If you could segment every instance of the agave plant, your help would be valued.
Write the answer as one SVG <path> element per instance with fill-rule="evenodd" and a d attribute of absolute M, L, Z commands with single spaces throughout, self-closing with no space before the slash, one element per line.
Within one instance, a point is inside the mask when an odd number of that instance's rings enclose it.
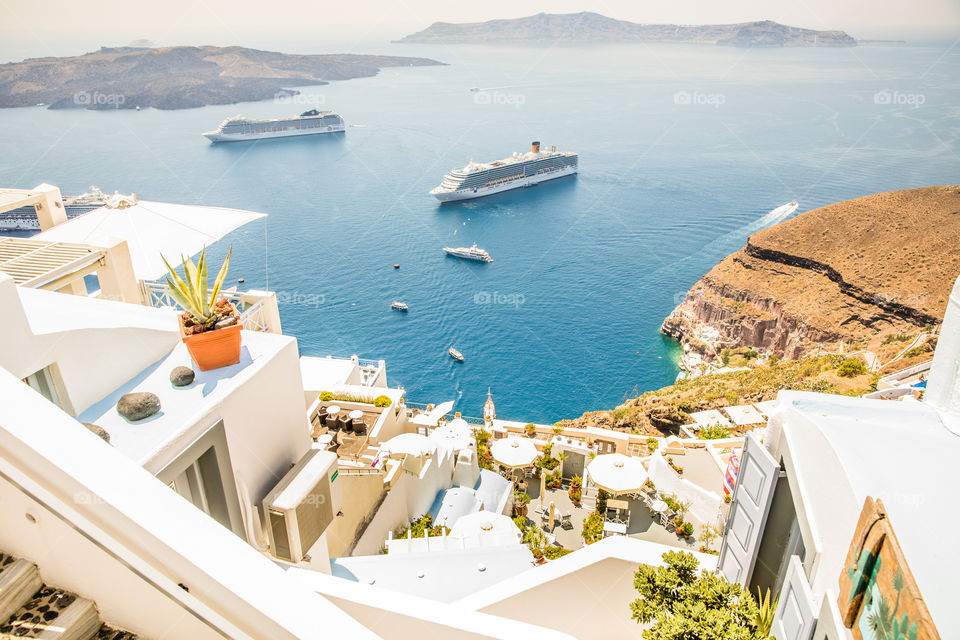
<path fill-rule="evenodd" d="M 166 280 L 171 296 L 187 311 L 191 314 L 193 323 L 209 327 L 213 325 L 218 318 L 216 306 L 228 269 L 232 252 L 232 245 L 210 291 L 208 284 L 208 271 L 204 248 L 196 265 L 190 258 L 181 258 L 185 279 L 161 256 L 169 272 Z"/>
<path fill-rule="evenodd" d="M 769 638 L 775 613 L 778 605 L 778 598 L 771 601 L 771 593 L 769 587 L 766 591 L 766 594 L 762 596 L 758 586 L 757 592 L 758 600 L 758 609 L 755 621 L 758 633 L 758 637 L 765 638 Z"/>

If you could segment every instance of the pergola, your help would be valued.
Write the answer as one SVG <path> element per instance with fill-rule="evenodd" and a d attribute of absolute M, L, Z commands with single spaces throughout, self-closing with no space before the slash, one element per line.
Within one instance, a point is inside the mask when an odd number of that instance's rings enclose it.
<path fill-rule="evenodd" d="M 10 275 L 18 286 L 51 290 L 59 290 L 88 275 L 95 273 L 105 266 L 107 253 L 104 248 L 81 244 L 38 240 L 30 238 L 0 237 L 0 272 Z"/>

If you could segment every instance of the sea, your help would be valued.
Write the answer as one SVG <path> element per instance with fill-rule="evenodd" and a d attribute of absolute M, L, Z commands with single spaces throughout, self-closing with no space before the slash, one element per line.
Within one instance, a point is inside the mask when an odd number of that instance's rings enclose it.
<path fill-rule="evenodd" d="M 453 400 L 465 416 L 479 416 L 489 388 L 500 418 L 548 423 L 615 406 L 628 397 L 669 384 L 677 377 L 678 347 L 659 333 L 660 324 L 697 280 L 756 231 L 783 218 L 777 207 L 797 199 L 799 212 L 875 192 L 960 182 L 960 49 L 944 43 L 859 46 L 851 49 L 749 49 L 665 44 L 517 47 L 379 44 L 357 51 L 429 57 L 445 66 L 386 68 L 377 76 L 302 88 L 296 97 L 174 111 L 8 109 L 0 111 L 0 186 L 28 188 L 47 181 L 71 196 L 94 186 L 153 200 L 241 208 L 267 213 L 268 219 L 245 226 L 209 248 L 215 261 L 233 247 L 229 281 L 244 278 L 241 288 L 269 288 L 278 294 L 284 333 L 296 336 L 302 354 L 386 360 L 389 385 L 403 387 L 411 403 Z M 484 199 L 440 206 L 428 192 L 452 168 L 526 151 L 534 141 L 579 153 L 580 175 Z M 349 125 L 344 134 L 212 146 L 201 134 L 229 116 L 278 117 L 312 108 L 337 110 Z M 495 262 L 485 264 L 446 257 L 441 247 L 474 244 L 490 252 Z M 461 364 L 446 355 L 452 345 L 466 356 Z M 409 313 L 390 310 L 393 299 L 408 303 Z"/>

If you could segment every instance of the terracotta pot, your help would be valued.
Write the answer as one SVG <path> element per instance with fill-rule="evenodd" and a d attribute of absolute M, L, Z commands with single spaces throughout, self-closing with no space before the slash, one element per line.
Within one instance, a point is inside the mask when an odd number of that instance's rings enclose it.
<path fill-rule="evenodd" d="M 182 317 L 178 318 L 181 338 L 185 345 L 191 358 L 201 371 L 214 369 L 238 363 L 240 359 L 242 326 L 240 322 L 240 317 L 235 306 L 230 304 L 238 321 L 235 325 L 222 329 L 206 331 L 202 333 L 186 336 Z"/>

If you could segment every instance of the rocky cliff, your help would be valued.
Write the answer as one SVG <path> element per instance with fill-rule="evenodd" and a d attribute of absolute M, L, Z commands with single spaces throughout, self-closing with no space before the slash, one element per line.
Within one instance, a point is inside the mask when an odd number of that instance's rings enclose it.
<path fill-rule="evenodd" d="M 872 345 L 888 335 L 907 333 L 942 321 L 949 292 L 960 271 L 960 186 L 941 186 L 876 194 L 818 208 L 752 235 L 744 248 L 724 259 L 689 290 L 684 300 L 664 322 L 661 330 L 683 343 L 687 365 L 694 367 L 700 362 L 715 363 L 722 348 L 750 347 L 771 355 L 794 360 L 819 349 L 835 353 Z"/>
<path fill-rule="evenodd" d="M 131 109 L 137 106 L 176 109 L 270 99 L 291 94 L 290 87 L 325 84 L 329 81 L 374 76 L 384 67 L 437 65 L 442 63 L 422 58 L 345 54 L 323 55 L 293 55 L 236 47 L 181 47 L 156 48 L 118 47 L 74 57 L 32 59 L 0 65 L 0 108 L 49 104 L 50 108 Z"/>
<path fill-rule="evenodd" d="M 539 14 L 522 18 L 494 20 L 480 23 L 452 23 L 436 22 L 426 29 L 402 38 L 400 43 L 441 43 L 445 44 L 472 43 L 480 44 L 497 43 L 618 42 L 671 42 L 748 47 L 845 47 L 856 46 L 856 40 L 842 31 L 820 31 L 789 26 L 770 21 L 762 21 L 725 25 L 650 25 L 618 20 L 592 12 L 583 12 L 572 14 Z"/>

